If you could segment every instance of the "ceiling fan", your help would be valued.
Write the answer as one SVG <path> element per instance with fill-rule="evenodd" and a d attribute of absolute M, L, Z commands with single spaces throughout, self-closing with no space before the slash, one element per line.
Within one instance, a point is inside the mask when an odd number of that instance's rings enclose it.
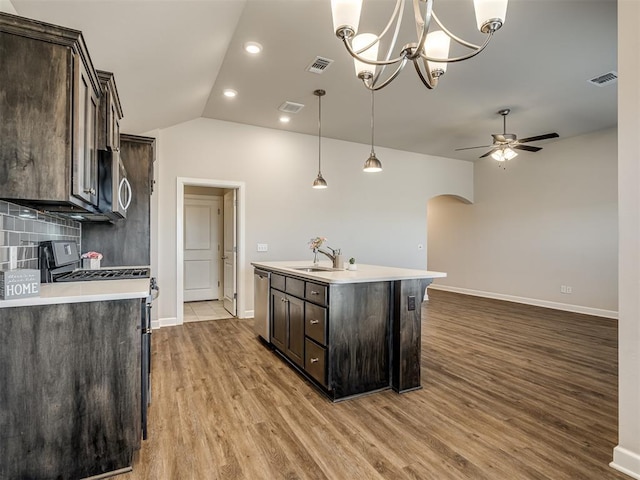
<path fill-rule="evenodd" d="M 516 135 L 511 133 L 506 133 L 506 116 L 510 113 L 510 109 L 503 109 L 496 112 L 503 117 L 503 134 L 492 134 L 493 139 L 493 143 L 489 145 L 461 148 L 455 150 L 458 151 L 479 148 L 490 148 L 490 150 L 478 158 L 483 158 L 490 155 L 497 161 L 505 161 L 514 158 L 517 154 L 514 149 L 532 152 L 537 152 L 543 148 L 529 145 L 523 145 L 526 143 L 560 137 L 556 132 L 520 139 L 518 140 Z"/>

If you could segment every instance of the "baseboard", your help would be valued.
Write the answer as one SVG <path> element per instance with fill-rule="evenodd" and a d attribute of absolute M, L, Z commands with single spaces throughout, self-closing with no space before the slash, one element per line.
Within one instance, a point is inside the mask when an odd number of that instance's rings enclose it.
<path fill-rule="evenodd" d="M 615 446 L 613 453 L 613 461 L 608 465 L 611 467 L 635 479 L 640 480 L 640 454 L 632 452 L 619 446 Z"/>
<path fill-rule="evenodd" d="M 156 320 L 152 320 L 151 325 L 152 329 L 158 329 L 164 327 L 176 326 L 178 325 L 177 318 L 175 317 L 168 317 L 159 319 Z"/>
<path fill-rule="evenodd" d="M 239 318 L 253 318 L 255 315 L 254 310 L 245 310 L 244 315 L 241 317 Z"/>
<path fill-rule="evenodd" d="M 487 292 L 445 285 L 436 284 L 432 284 L 427 288 L 431 289 L 463 294 L 494 299 L 536 306 L 577 313 L 614 319 L 618 319 L 618 312 L 607 310 L 548 301 L 544 300 L 521 297 L 491 292 Z"/>

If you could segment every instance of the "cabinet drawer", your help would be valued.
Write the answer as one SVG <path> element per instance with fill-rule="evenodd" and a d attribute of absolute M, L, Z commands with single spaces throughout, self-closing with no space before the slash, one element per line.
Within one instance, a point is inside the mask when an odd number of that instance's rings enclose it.
<path fill-rule="evenodd" d="M 285 283 L 285 291 L 290 294 L 296 296 L 300 298 L 304 297 L 304 280 L 288 277 L 284 277 L 286 278 Z"/>
<path fill-rule="evenodd" d="M 326 349 L 317 345 L 316 343 L 308 339 L 305 339 L 305 371 L 321 384 L 326 387 Z"/>
<path fill-rule="evenodd" d="M 327 330 L 326 325 L 327 309 L 323 307 L 306 302 L 305 307 L 305 334 L 319 343 L 326 346 L 326 336 Z"/>
<path fill-rule="evenodd" d="M 306 282 L 305 291 L 305 299 L 321 305 L 327 305 L 327 286 L 313 283 L 309 282 Z"/>
<path fill-rule="evenodd" d="M 274 273 L 272 273 L 271 276 L 271 287 L 283 291 L 285 291 L 285 279 L 286 277 L 282 275 Z"/>

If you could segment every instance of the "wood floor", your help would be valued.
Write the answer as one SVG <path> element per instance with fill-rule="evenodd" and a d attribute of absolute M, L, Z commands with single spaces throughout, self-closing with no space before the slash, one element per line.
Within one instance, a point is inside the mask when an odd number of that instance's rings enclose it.
<path fill-rule="evenodd" d="M 550 479 L 629 479 L 607 466 L 617 441 L 617 323 L 612 320 L 430 290 L 430 301 L 423 306 L 422 354 L 422 390 L 401 395 L 388 391 L 336 404 L 330 403 L 256 339 L 251 330 L 253 320 L 218 320 L 162 329 L 153 332 L 153 401 L 150 411 L 149 439 L 144 443 L 133 472 L 118 479 L 188 480 L 219 479 L 440 479 Z"/>

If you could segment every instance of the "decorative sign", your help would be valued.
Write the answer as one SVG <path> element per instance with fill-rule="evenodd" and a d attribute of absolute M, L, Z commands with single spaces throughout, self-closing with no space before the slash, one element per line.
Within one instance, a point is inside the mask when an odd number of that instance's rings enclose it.
<path fill-rule="evenodd" d="M 40 271 L 35 269 L 17 269 L 19 270 L 0 271 L 0 299 L 5 300 L 32 297 L 36 297 L 40 295 Z"/>

